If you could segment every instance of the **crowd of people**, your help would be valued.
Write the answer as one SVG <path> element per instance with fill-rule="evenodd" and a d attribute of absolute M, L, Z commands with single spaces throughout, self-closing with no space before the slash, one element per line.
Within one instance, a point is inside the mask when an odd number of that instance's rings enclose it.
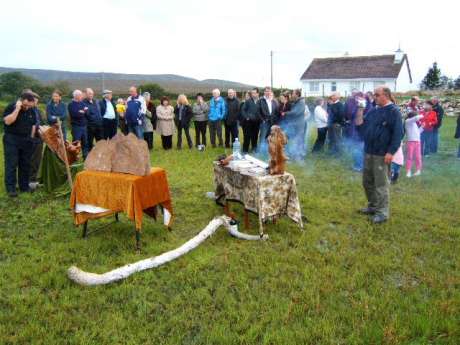
<path fill-rule="evenodd" d="M 406 177 L 419 176 L 422 170 L 422 157 L 438 153 L 439 138 L 444 112 L 438 98 L 434 97 L 422 103 L 415 96 L 401 109 L 396 105 L 390 90 L 383 86 L 372 92 L 365 93 L 354 91 L 343 103 L 339 93 L 335 92 L 329 97 L 316 99 L 312 117 L 300 90 L 281 94 L 277 100 L 271 87 L 266 87 L 261 97 L 258 87 L 246 92 L 240 101 L 235 90 L 229 89 L 226 97 L 222 97 L 219 89 L 212 90 L 212 97 L 207 103 L 201 93 L 197 94 L 194 102 L 190 102 L 185 94 L 180 94 L 174 106 L 167 96 L 162 97 L 156 107 L 147 91 L 141 95 L 134 86 L 129 89 L 129 98 L 114 101 L 111 90 L 103 90 L 102 99 L 97 100 L 92 89 L 72 91 L 72 100 L 66 105 L 59 90 L 54 91 L 46 109 L 46 121 L 52 125 L 59 121 L 66 139 L 68 123 L 73 139 L 81 142 L 84 160 L 98 140 L 112 138 L 119 130 L 124 134 L 132 133 L 146 142 L 149 149 L 153 149 L 155 132 L 160 135 L 163 149 L 170 150 L 173 146 L 173 135 L 177 133 L 176 149 L 182 149 L 183 134 L 189 149 L 196 148 L 202 150 L 206 147 L 208 127 L 211 147 L 229 147 L 239 138 L 241 127 L 243 135 L 242 153 L 256 152 L 261 155 L 266 155 L 268 151 L 267 139 L 272 125 L 279 125 L 288 136 L 287 154 L 290 160 L 301 160 L 307 155 L 307 125 L 311 116 L 317 128 L 317 136 L 311 151 L 314 155 L 326 150 L 331 156 L 339 156 L 346 151 L 352 153 L 354 170 L 363 172 L 363 184 L 369 203 L 362 213 L 372 214 L 375 224 L 388 220 L 388 183 L 398 181 L 400 169 L 404 164 L 403 142 L 406 142 Z M 30 90 L 25 90 L 18 101 L 7 106 L 4 112 L 5 133 L 3 138 L 5 161 L 5 186 L 9 196 L 17 196 L 17 184 L 21 193 L 35 189 L 42 148 L 38 133 L 38 127 L 42 118 L 38 108 L 39 96 Z M 195 143 L 190 132 L 192 124 L 195 129 Z M 460 139 L 460 119 L 455 136 Z M 415 161 L 415 173 L 411 167 Z"/>

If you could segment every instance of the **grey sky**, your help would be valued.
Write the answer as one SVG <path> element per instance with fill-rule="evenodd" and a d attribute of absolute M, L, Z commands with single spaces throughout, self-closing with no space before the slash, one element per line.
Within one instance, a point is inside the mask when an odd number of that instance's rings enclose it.
<path fill-rule="evenodd" d="M 403 50 L 408 54 L 415 81 L 420 82 L 432 62 L 436 60 L 445 74 L 454 77 L 460 75 L 459 55 L 460 42 L 457 38 L 459 5 L 452 1 L 334 1 L 227 1 L 153 1 L 83 0 L 78 2 L 42 0 L 38 2 L 21 0 L 9 1 L 2 0 L 0 16 L 0 66 L 97 72 L 146 73 L 173 73 L 200 79 L 213 78 L 226 79 L 260 85 L 270 84 L 269 51 L 275 50 L 275 86 L 299 86 L 298 79 L 313 57 L 338 56 L 347 51 L 353 55 L 389 53 L 397 49 L 399 41 Z"/>

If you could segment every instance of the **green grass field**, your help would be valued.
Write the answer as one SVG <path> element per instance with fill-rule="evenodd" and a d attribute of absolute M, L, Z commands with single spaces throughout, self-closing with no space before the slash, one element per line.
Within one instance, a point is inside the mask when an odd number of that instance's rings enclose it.
<path fill-rule="evenodd" d="M 136 274 L 121 282 L 101 287 L 80 287 L 67 279 L 66 270 L 74 264 L 85 270 L 99 273 L 175 248 L 198 233 L 213 217 L 222 214 L 222 209 L 205 197 L 205 192 L 213 190 L 212 161 L 223 149 L 208 150 L 203 153 L 188 150 L 163 152 L 157 137 L 152 157 L 153 165 L 167 169 L 176 217 L 172 233 L 148 218 L 144 223 L 141 254 L 136 254 L 133 226 L 123 215 L 120 222 L 83 240 L 80 229 L 73 226 L 68 199 L 39 192 L 10 200 L 4 194 L 2 161 L 0 170 L 0 344 L 453 344 L 460 344 L 460 161 L 454 158 L 458 143 L 453 138 L 455 119 L 446 119 L 442 134 L 441 153 L 425 160 L 425 170 L 420 178 L 407 179 L 403 176 L 398 185 L 392 187 L 391 201 L 392 219 L 385 225 L 373 226 L 355 211 L 366 204 L 359 174 L 351 172 L 349 158 L 309 157 L 304 165 L 290 164 L 287 169 L 296 176 L 303 213 L 310 219 L 303 233 L 287 218 L 267 227 L 270 240 L 265 242 L 248 242 L 232 238 L 223 229 L 191 253 L 160 268 Z M 252 215 L 250 233 L 257 234 L 257 219 Z M 102 224 L 110 220 L 100 220 L 92 224 Z M 241 206 L 234 206 L 241 217 Z"/>

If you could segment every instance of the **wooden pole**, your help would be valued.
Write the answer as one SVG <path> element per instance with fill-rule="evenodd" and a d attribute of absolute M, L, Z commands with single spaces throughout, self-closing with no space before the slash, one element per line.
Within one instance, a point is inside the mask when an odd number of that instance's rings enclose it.
<path fill-rule="evenodd" d="M 59 130 L 59 134 L 61 137 L 61 144 L 64 154 L 65 160 L 65 164 L 68 182 L 71 190 L 73 189 L 73 184 L 70 167 L 68 159 L 67 152 L 64 141 L 64 136 L 62 131 L 61 120 L 59 119 L 58 118 L 57 122 Z"/>

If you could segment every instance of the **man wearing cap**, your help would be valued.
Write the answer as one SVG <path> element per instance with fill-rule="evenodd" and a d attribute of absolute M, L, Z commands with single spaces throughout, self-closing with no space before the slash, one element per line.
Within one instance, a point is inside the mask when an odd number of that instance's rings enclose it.
<path fill-rule="evenodd" d="M 4 137 L 3 135 L 5 175 L 4 179 L 7 194 L 11 197 L 17 197 L 16 183 L 18 182 L 20 192 L 30 192 L 29 182 L 31 165 L 31 158 L 34 147 L 34 143 L 32 137 L 35 135 L 37 123 L 36 113 L 33 109 L 35 105 L 34 95 L 29 92 L 24 92 L 16 103 L 9 104 L 5 109 L 3 114 L 4 128 Z"/>
<path fill-rule="evenodd" d="M 104 139 L 110 139 L 116 135 L 118 119 L 116 111 L 116 106 L 112 98 L 112 90 L 103 90 L 103 99 L 99 102 L 99 106 L 102 117 L 103 123 L 103 135 Z"/>

